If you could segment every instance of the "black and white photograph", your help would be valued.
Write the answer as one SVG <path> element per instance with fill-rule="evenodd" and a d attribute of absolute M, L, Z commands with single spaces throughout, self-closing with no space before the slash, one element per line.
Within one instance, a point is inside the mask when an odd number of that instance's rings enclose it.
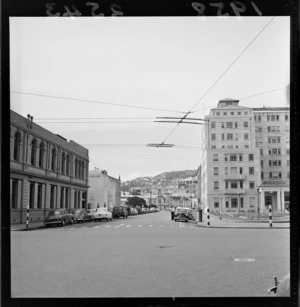
<path fill-rule="evenodd" d="M 290 158 L 291 16 L 236 16 L 223 13 L 219 16 L 174 16 L 124 17 L 120 6 L 111 6 L 112 17 L 103 16 L 95 3 L 88 2 L 94 16 L 62 15 L 75 10 L 71 6 L 59 11 L 53 2 L 47 5 L 47 17 L 9 17 L 10 97 L 10 218 L 10 254 L 11 298 L 147 298 L 290 297 L 290 243 Z M 201 8 L 194 3 L 194 10 Z"/>

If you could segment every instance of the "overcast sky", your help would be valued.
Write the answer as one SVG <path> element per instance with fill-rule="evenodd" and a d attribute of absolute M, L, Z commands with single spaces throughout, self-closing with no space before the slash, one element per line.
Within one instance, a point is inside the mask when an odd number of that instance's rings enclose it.
<path fill-rule="evenodd" d="M 122 181 L 141 176 L 152 176 L 166 171 L 196 169 L 200 164 L 201 136 L 202 126 L 181 124 L 173 132 L 174 124 L 154 123 L 155 117 L 166 116 L 179 117 L 192 108 L 195 112 L 190 117 L 203 118 L 212 107 L 216 107 L 219 100 L 229 97 L 241 100 L 239 105 L 251 107 L 274 106 L 289 106 L 286 88 L 289 84 L 290 65 L 290 21 L 289 17 L 276 17 L 261 33 L 249 47 L 208 93 L 205 97 L 201 98 L 273 17 L 208 17 L 204 20 L 199 17 L 144 17 L 101 18 L 81 17 L 74 20 L 70 18 L 10 18 L 11 94 L 11 108 L 25 117 L 31 113 L 35 122 L 54 133 L 73 140 L 89 149 L 90 170 L 96 167 L 107 170 L 109 175 L 116 177 L 120 175 Z M 160 148 L 146 147 L 147 143 L 160 143 L 164 141 L 184 148 Z M 249 98 L 248 97 L 270 91 L 272 92 Z M 76 100 L 60 99 L 55 97 L 70 98 Z"/>

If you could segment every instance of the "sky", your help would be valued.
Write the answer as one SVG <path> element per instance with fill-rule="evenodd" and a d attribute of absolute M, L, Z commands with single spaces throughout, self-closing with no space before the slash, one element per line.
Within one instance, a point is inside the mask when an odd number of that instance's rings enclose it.
<path fill-rule="evenodd" d="M 181 117 L 188 111 L 194 111 L 189 117 L 202 118 L 224 98 L 240 99 L 240 106 L 253 107 L 269 106 L 274 107 L 289 106 L 287 91 L 290 81 L 290 17 L 125 17 L 119 18 L 99 17 L 54 18 L 48 17 L 10 17 L 10 75 L 11 109 L 25 117 L 29 114 L 33 116 L 33 121 L 50 131 L 80 144 L 89 150 L 89 169 L 107 170 L 108 174 L 123 181 L 142 176 L 153 176 L 163 172 L 199 168 L 202 147 L 200 135 L 204 126 L 154 122 L 159 117 Z M 145 146 L 150 143 L 163 143 L 176 145 L 172 148 L 161 148 Z"/>

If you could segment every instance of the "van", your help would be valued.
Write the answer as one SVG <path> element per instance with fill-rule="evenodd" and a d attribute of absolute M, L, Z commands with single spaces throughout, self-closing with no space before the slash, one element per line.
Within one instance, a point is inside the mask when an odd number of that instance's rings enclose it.
<path fill-rule="evenodd" d="M 128 217 L 128 214 L 127 207 L 123 206 L 115 206 L 114 208 L 113 206 L 112 216 L 113 218 L 117 218 L 121 217 L 126 218 Z"/>

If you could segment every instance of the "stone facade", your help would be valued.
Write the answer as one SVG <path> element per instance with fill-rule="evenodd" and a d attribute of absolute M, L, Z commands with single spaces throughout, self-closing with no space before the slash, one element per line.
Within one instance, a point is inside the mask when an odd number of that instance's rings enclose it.
<path fill-rule="evenodd" d="M 26 211 L 29 206 L 29 221 L 42 221 L 50 209 L 61 208 L 81 208 L 86 206 L 88 183 L 88 169 L 89 161 L 88 150 L 72 140 L 68 141 L 60 136 L 56 135 L 33 122 L 31 117 L 25 118 L 11 110 L 10 143 L 10 193 L 11 215 L 11 223 L 24 223 L 26 220 Z"/>

